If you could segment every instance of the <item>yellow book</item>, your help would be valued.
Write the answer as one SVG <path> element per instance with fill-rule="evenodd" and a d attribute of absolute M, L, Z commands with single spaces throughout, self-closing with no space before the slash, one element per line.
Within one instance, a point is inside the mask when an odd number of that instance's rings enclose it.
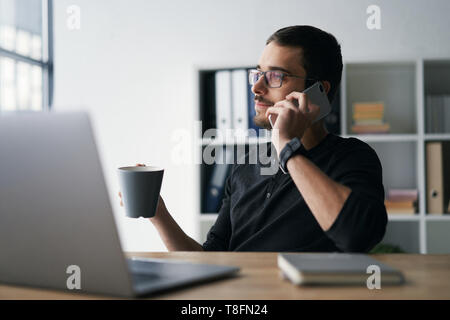
<path fill-rule="evenodd" d="M 383 117 L 383 113 L 357 113 L 353 114 L 353 120 L 366 119 L 382 119 Z"/>
<path fill-rule="evenodd" d="M 360 134 L 367 133 L 385 133 L 389 132 L 390 128 L 390 125 L 386 123 L 382 125 L 353 125 L 352 127 L 352 131 L 355 133 L 362 133 Z"/>
<path fill-rule="evenodd" d="M 353 104 L 353 108 L 354 112 L 359 111 L 383 111 L 384 109 L 384 103 L 382 102 L 358 102 Z"/>

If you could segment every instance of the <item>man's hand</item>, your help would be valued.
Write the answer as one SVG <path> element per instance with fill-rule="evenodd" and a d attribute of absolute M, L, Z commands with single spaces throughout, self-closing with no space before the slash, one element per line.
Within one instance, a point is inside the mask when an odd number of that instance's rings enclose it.
<path fill-rule="evenodd" d="M 270 115 L 275 115 L 276 117 L 273 128 L 272 141 L 277 152 L 278 156 L 286 144 L 295 137 L 302 138 L 305 132 L 310 126 L 319 113 L 320 109 L 317 105 L 309 103 L 307 94 L 295 91 L 287 95 L 285 100 L 277 102 L 273 107 L 269 107 L 266 112 L 266 118 Z M 294 104 L 298 101 L 298 107 Z"/>
<path fill-rule="evenodd" d="M 169 251 L 202 251 L 204 250 L 201 244 L 200 244 L 188 236 L 183 231 L 169 213 L 161 196 L 159 198 L 155 216 L 148 219 L 153 223 L 153 226 L 157 229 L 160 236 Z M 121 192 L 119 192 L 120 202 L 121 206 L 123 206 L 122 197 Z M 135 166 L 145 166 L 145 164 L 138 164 Z"/>
<path fill-rule="evenodd" d="M 161 196 L 159 196 L 158 204 L 157 207 L 156 211 L 155 216 L 154 216 L 148 219 L 151 221 L 152 220 L 160 219 L 160 218 L 168 213 L 164 202 Z M 118 195 L 120 199 L 120 206 L 124 206 L 121 192 L 119 190 Z M 136 166 L 145 166 L 145 164 L 136 164 Z"/>

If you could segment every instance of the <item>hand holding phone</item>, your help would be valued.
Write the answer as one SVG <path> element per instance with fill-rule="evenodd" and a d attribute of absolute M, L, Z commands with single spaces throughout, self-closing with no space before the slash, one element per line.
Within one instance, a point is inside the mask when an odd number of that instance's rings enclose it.
<path fill-rule="evenodd" d="M 318 106 L 320 110 L 318 116 L 314 119 L 312 123 L 314 123 L 320 120 L 326 116 L 331 112 L 331 105 L 329 101 L 325 90 L 321 82 L 318 81 L 303 91 L 308 96 L 309 104 L 313 104 Z M 274 124 L 271 118 L 272 115 L 269 115 L 268 119 L 273 129 Z M 298 101 L 296 99 L 292 100 L 292 101 L 297 108 L 298 106 Z"/>

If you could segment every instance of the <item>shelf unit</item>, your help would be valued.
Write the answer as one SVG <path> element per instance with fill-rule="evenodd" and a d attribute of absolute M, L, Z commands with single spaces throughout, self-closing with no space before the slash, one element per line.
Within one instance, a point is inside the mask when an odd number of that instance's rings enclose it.
<path fill-rule="evenodd" d="M 434 133 L 427 133 L 425 125 L 425 98 L 427 94 L 450 94 L 450 60 L 437 60 L 420 59 L 405 61 L 345 61 L 339 95 L 340 109 L 340 135 L 344 137 L 355 137 L 367 143 L 376 150 L 383 167 L 383 181 L 386 193 L 391 188 L 417 189 L 419 193 L 418 214 L 389 214 L 386 234 L 382 242 L 400 246 L 404 251 L 412 253 L 450 253 L 450 215 L 426 215 L 426 169 L 425 144 L 429 141 L 450 140 L 450 132 Z M 363 135 L 351 133 L 352 115 L 352 103 L 357 101 L 383 101 L 385 105 L 385 119 L 392 126 L 389 134 L 369 134 Z M 197 216 L 200 227 L 200 240 L 204 240 L 207 232 L 217 217 L 216 213 L 201 213 Z M 221 145 L 224 141 L 202 140 L 200 136 L 199 149 L 210 143 Z M 269 141 L 268 138 L 250 138 L 246 143 L 250 145 Z M 199 182 L 199 194 L 203 190 Z"/>

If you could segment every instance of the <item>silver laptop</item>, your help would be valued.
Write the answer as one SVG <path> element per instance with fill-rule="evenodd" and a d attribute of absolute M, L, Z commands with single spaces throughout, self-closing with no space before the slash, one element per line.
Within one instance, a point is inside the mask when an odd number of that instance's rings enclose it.
<path fill-rule="evenodd" d="M 230 266 L 210 265 L 158 259 L 126 259 L 121 247 L 109 198 L 88 115 L 84 113 L 37 113 L 39 114 L 0 115 L 0 283 L 62 289 L 71 292 L 86 292 L 130 297 L 150 294 L 191 284 L 221 278 L 235 274 L 240 269 Z"/>

